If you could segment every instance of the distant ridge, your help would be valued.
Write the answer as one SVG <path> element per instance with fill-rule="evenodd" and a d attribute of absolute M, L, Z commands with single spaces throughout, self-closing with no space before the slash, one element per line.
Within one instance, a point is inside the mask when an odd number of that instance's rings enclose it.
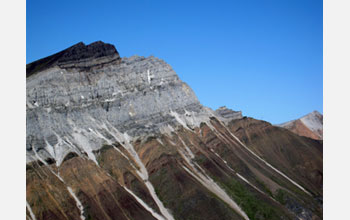
<path fill-rule="evenodd" d="M 299 119 L 294 120 L 277 125 L 277 126 L 285 128 L 301 136 L 303 136 L 308 137 L 313 139 L 322 140 L 323 138 L 323 115 L 318 112 L 319 111 L 314 111 L 304 116 Z"/>

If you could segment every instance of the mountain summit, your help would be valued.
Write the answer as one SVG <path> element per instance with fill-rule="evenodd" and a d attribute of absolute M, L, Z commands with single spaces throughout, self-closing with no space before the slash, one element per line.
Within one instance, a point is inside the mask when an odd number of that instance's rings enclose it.
<path fill-rule="evenodd" d="M 89 45 L 80 43 L 60 52 L 27 65 L 26 92 L 26 159 L 27 218 L 32 220 L 89 219 L 147 220 L 151 219 L 162 220 L 209 219 L 213 220 L 250 219 L 302 219 L 309 220 L 322 218 L 323 179 L 322 158 L 322 141 L 301 137 L 285 129 L 248 117 L 242 117 L 242 113 L 222 107 L 215 111 L 200 104 L 192 89 L 178 77 L 170 65 L 159 58 L 134 56 L 122 59 L 113 45 L 97 42 Z"/>
<path fill-rule="evenodd" d="M 319 140 L 323 140 L 323 115 L 321 114 L 317 111 L 314 111 L 298 119 L 287 122 L 277 125 L 278 126 L 285 128 L 301 136 L 303 136 Z"/>
<path fill-rule="evenodd" d="M 98 65 L 101 65 L 105 63 L 115 61 L 120 59 L 119 53 L 113 45 L 105 43 L 101 41 L 97 41 L 90 44 L 86 46 L 82 41 L 64 50 L 45 58 L 35 61 L 31 63 L 27 64 L 26 71 L 27 78 L 28 77 L 37 72 L 56 66 L 63 68 L 86 68 Z"/>

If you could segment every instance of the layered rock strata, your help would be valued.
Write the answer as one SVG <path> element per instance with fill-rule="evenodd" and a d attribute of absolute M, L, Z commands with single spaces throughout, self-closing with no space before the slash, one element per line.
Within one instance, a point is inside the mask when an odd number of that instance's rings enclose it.
<path fill-rule="evenodd" d="M 101 136 L 108 135 L 105 128 L 114 128 L 122 133 L 126 132 L 132 136 L 139 136 L 156 133 L 175 125 L 178 114 L 207 114 L 188 85 L 181 81 L 171 67 L 163 61 L 154 57 L 147 58 L 135 56 L 121 59 L 119 63 L 112 63 L 88 70 L 74 67 L 82 63 L 80 56 L 76 55 L 80 50 L 89 52 L 90 45 L 86 46 L 86 50 L 81 49 L 76 52 L 71 52 L 72 48 L 81 48 L 79 43 L 61 54 L 69 54 L 57 60 L 58 64 L 50 66 L 39 72 L 28 77 L 27 84 L 27 161 L 31 161 L 37 152 L 45 160 L 50 158 L 55 160 L 58 164 L 62 162 L 64 156 L 70 152 L 74 152 L 81 156 L 85 151 L 94 161 L 94 157 L 91 152 L 98 149 L 106 142 Z M 98 59 L 104 59 L 107 63 L 119 56 L 115 49 L 115 54 L 109 54 Z M 85 66 L 93 65 L 97 62 L 94 58 L 92 64 L 88 62 Z M 79 63 L 77 64 L 70 64 L 68 69 L 66 61 Z M 66 63 L 62 67 L 61 63 Z M 89 59 L 84 57 L 83 60 Z"/>
<path fill-rule="evenodd" d="M 241 111 L 235 111 L 231 109 L 229 109 L 225 106 L 223 106 L 214 111 L 217 115 L 222 117 L 221 119 L 224 121 L 228 122 L 232 120 L 239 119 L 243 118 L 242 113 Z"/>
<path fill-rule="evenodd" d="M 241 113 L 224 108 L 214 111 L 201 105 L 190 87 L 179 79 L 171 67 L 163 61 L 154 57 L 140 57 L 120 58 L 115 47 L 99 42 L 89 45 L 79 44 L 27 66 L 27 186 L 27 219 L 158 219 L 218 219 L 322 219 L 322 142 L 300 137 L 285 129 L 275 127 L 270 124 L 243 117 Z"/>

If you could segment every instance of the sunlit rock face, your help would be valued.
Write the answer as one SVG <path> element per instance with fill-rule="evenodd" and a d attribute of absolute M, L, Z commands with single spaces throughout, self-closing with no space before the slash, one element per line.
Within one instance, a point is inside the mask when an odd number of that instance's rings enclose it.
<path fill-rule="evenodd" d="M 129 58 L 115 59 L 119 57 L 117 52 L 96 58 L 80 58 L 68 48 L 69 52 L 65 57 L 64 62 L 59 59 L 58 63 L 31 75 L 27 79 L 27 148 L 29 155 L 33 155 L 33 148 L 45 158 L 52 157 L 59 161 L 63 159 L 63 156 L 73 149 L 79 153 L 83 150 L 95 150 L 102 146 L 105 139 L 100 137 L 109 137 L 108 130 L 116 129 L 122 133 L 126 132 L 133 137 L 157 132 L 163 127 L 167 128 L 168 124 L 173 125 L 174 117 L 169 113 L 174 112 L 184 113 L 184 110 L 198 113 L 203 109 L 192 90 L 189 86 L 180 80 L 169 64 L 155 57 L 145 57 L 134 56 Z M 81 44 L 77 44 L 78 51 L 84 51 Z M 73 53 L 74 58 L 68 57 Z M 99 44 L 100 48 L 105 45 Z M 72 64 L 77 61 L 77 65 Z"/>
<path fill-rule="evenodd" d="M 168 220 L 199 219 L 224 220 L 239 219 L 299 219 L 312 220 L 322 218 L 322 142 L 299 136 L 285 129 L 273 126 L 269 123 L 242 116 L 241 112 L 222 107 L 214 111 L 200 104 L 191 88 L 181 80 L 168 64 L 155 57 L 139 57 L 121 58 L 113 45 L 97 42 L 88 45 L 80 43 L 58 53 L 27 65 L 27 146 L 26 186 L 27 192 L 27 219 L 35 220 L 82 219 Z"/>

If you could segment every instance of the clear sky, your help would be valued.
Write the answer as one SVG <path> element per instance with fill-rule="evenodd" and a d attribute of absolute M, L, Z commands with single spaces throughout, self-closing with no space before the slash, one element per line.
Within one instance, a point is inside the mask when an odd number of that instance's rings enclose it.
<path fill-rule="evenodd" d="M 183 81 L 189 84 L 196 94 L 202 104 L 215 109 L 224 105 L 235 110 L 242 110 L 244 115 L 268 121 L 272 123 L 279 123 L 295 119 L 316 109 L 323 114 L 323 2 L 319 0 L 275 0 L 181 1 L 148 0 L 138 1 L 106 1 L 80 1 L 74 0 L 67 1 L 27 0 L 27 63 L 55 53 L 81 41 L 87 44 L 99 40 L 114 44 L 122 57 L 128 57 L 134 55 L 148 56 L 153 55 L 164 60 L 171 65 Z"/>

